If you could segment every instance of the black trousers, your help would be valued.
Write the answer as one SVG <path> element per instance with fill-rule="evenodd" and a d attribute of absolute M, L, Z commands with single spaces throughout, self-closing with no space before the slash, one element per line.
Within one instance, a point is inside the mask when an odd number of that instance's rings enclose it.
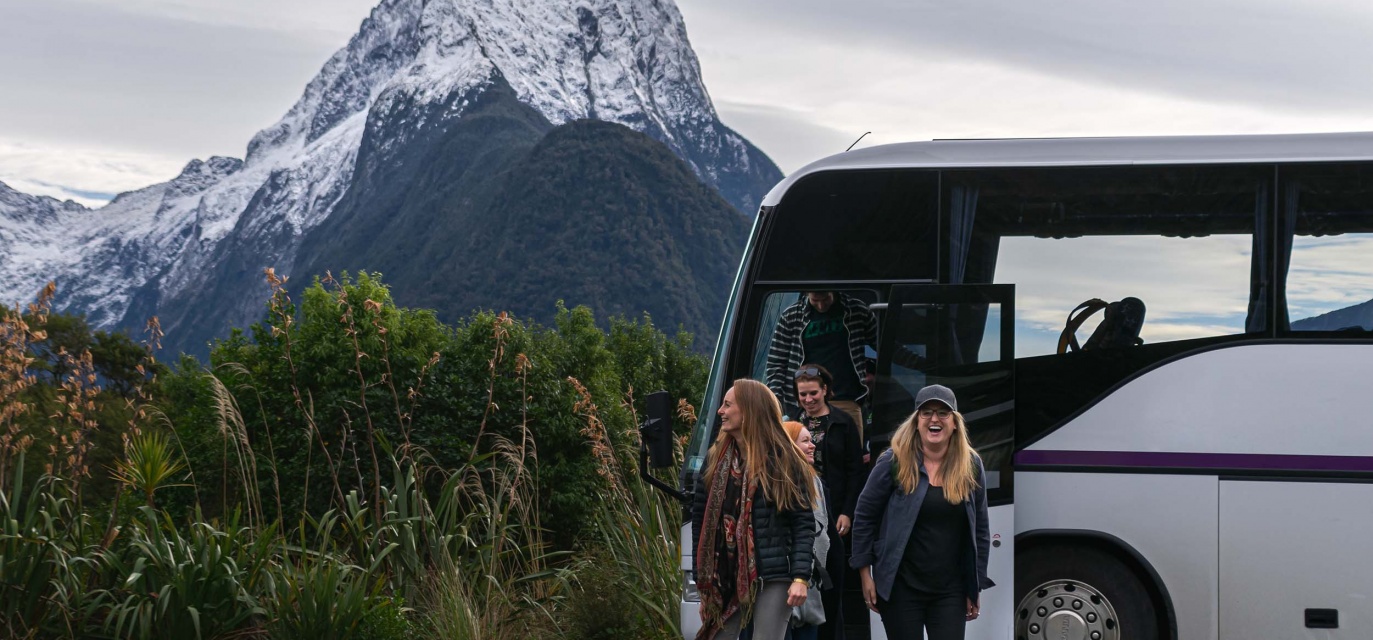
<path fill-rule="evenodd" d="M 845 540 L 839 536 L 832 524 L 828 531 L 831 542 L 825 563 L 825 569 L 832 583 L 832 587 L 827 590 L 821 589 L 822 604 L 825 612 L 826 622 L 818 627 L 818 640 L 845 640 L 842 601 L 842 595 L 844 591 L 844 576 L 847 565 Z"/>
<path fill-rule="evenodd" d="M 889 600 L 879 599 L 878 609 L 888 640 L 922 640 L 922 630 L 928 634 L 928 640 L 964 640 L 968 597 L 961 592 L 949 594 L 935 594 L 918 591 L 905 586 L 899 578 L 894 585 Z"/>

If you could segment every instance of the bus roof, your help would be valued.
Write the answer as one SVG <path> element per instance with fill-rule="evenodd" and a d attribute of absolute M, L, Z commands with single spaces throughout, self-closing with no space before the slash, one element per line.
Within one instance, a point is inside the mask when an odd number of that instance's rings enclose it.
<path fill-rule="evenodd" d="M 792 184 L 806 175 L 833 170 L 912 168 L 971 168 L 1249 163 L 1291 162 L 1320 162 L 1373 160 L 1373 132 L 1344 133 L 1213 136 L 1187 136 L 941 140 L 875 146 L 841 153 L 814 162 L 792 173 L 772 189 L 764 199 L 763 206 L 775 206 Z"/>

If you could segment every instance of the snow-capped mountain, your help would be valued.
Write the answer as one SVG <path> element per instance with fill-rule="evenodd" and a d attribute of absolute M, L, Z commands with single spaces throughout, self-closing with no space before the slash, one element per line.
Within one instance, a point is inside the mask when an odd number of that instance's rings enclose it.
<path fill-rule="evenodd" d="M 704 86 L 680 13 L 671 2 L 660 0 L 582 0 L 568 4 L 528 0 L 382 0 L 347 45 L 331 57 L 284 118 L 252 137 L 244 160 L 220 158 L 192 162 L 172 181 L 123 194 L 101 209 L 20 194 L 0 184 L 0 301 L 28 301 L 49 279 L 58 281 L 58 309 L 85 313 L 95 327 L 138 326 L 151 314 L 164 315 L 164 326 L 207 310 L 193 308 L 214 297 L 238 300 L 234 321 L 261 317 L 262 296 L 245 295 L 247 283 L 261 283 L 261 269 L 270 265 L 285 273 L 297 260 L 302 238 L 326 221 L 354 184 L 361 149 L 370 167 L 385 166 L 442 135 L 492 88 L 506 89 L 553 126 L 585 118 L 622 124 L 662 142 L 737 209 L 749 215 L 780 173 L 767 157 L 720 122 Z"/>

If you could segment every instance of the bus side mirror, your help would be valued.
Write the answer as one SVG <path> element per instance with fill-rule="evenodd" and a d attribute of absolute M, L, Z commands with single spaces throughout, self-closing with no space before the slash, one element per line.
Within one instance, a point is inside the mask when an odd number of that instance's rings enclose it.
<path fill-rule="evenodd" d="M 673 441 L 671 399 L 667 391 L 657 391 L 646 396 L 646 419 L 640 428 L 642 442 L 647 451 L 651 466 L 660 469 L 673 467 Z"/>

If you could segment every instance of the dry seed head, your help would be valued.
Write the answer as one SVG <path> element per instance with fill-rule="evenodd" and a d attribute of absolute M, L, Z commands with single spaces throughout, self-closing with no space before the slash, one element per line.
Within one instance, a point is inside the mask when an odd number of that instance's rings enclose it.
<path fill-rule="evenodd" d="M 695 408 L 685 398 L 681 398 L 678 403 L 677 414 L 681 419 L 690 424 L 695 424 L 697 420 L 697 414 Z"/>

